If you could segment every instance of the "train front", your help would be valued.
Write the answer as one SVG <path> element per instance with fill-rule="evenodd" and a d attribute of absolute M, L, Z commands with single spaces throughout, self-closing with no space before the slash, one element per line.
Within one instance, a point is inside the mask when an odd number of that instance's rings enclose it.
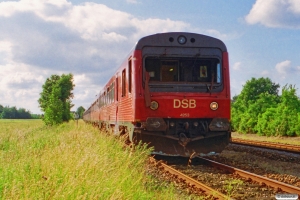
<path fill-rule="evenodd" d="M 164 33 L 144 37 L 136 44 L 136 66 L 139 65 L 141 69 L 136 74 L 136 78 L 140 80 L 141 87 L 136 98 L 136 103 L 135 118 L 137 119 L 133 136 L 133 140 L 141 140 L 154 147 L 154 152 L 159 154 L 189 156 L 200 153 L 205 154 L 212 152 L 221 152 L 231 140 L 230 125 L 230 95 L 229 74 L 228 53 L 226 47 L 222 41 L 208 36 L 190 33 Z"/>

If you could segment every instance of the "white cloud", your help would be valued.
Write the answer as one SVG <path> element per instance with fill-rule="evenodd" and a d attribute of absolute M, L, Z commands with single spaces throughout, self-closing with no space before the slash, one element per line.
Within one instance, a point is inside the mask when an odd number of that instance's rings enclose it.
<path fill-rule="evenodd" d="M 65 8 L 66 7 L 70 7 L 72 3 L 70 3 L 65 0 L 21 0 L 17 2 L 15 2 L 9 1 L 0 3 L 0 7 L 1 13 L 0 11 L 0 16 L 9 17 L 17 13 L 32 12 L 41 17 L 45 18 L 46 16 L 49 17 L 53 14 L 55 15 L 55 11 Z M 53 9 L 55 10 L 54 12 Z"/>
<path fill-rule="evenodd" d="M 75 5 L 65 0 L 21 0 L 16 2 L 6 1 L 0 3 L 0 27 L 6 27 L 0 30 L 0 76 L 5 78 L 0 78 L 0 104 L 20 107 L 24 107 L 35 113 L 39 113 L 38 100 L 44 81 L 52 74 L 73 73 L 75 86 L 73 103 L 79 106 L 87 106 L 95 96 L 109 76 L 115 71 L 116 67 L 134 44 L 140 37 L 154 33 L 172 31 L 183 31 L 189 29 L 190 25 L 182 21 L 176 21 L 169 19 L 137 18 L 129 13 L 111 9 L 105 5 L 93 3 L 86 3 Z M 132 0 L 131 3 L 138 2 Z"/>
<path fill-rule="evenodd" d="M 12 63 L 4 65 L 0 65 L 0 77 L 2 77 L 0 80 L 0 100 L 1 98 L 0 104 L 4 106 L 17 106 L 18 108 L 22 107 L 28 109 L 32 111 L 38 112 L 39 110 L 37 107 L 37 100 L 41 91 L 41 87 L 45 79 L 43 74 L 40 72 L 31 70 L 30 66 L 23 64 L 19 63 L 17 64 L 12 62 Z"/>
<path fill-rule="evenodd" d="M 262 76 L 269 76 L 270 74 L 271 73 L 267 70 L 263 70 L 261 73 Z"/>
<path fill-rule="evenodd" d="M 222 39 L 228 38 L 228 35 L 224 34 L 223 35 L 220 31 L 213 29 L 209 29 L 205 31 L 208 35 L 212 35 L 217 38 Z"/>
<path fill-rule="evenodd" d="M 291 61 L 287 60 L 282 62 L 281 62 L 277 64 L 276 64 L 275 68 L 282 78 L 286 78 L 285 77 L 289 72 L 289 71 L 291 68 L 290 63 L 291 65 Z"/>
<path fill-rule="evenodd" d="M 256 2 L 249 13 L 245 18 L 246 22 L 250 24 L 255 24 L 259 23 L 265 26 L 270 27 L 277 27 L 296 28 L 300 28 L 300 4 L 299 0 L 256 0 Z"/>
<path fill-rule="evenodd" d="M 126 0 L 127 3 L 135 4 L 140 3 L 136 0 Z"/>
<path fill-rule="evenodd" d="M 241 68 L 241 62 L 236 62 L 235 64 L 234 62 L 233 69 L 234 70 L 240 70 Z"/>

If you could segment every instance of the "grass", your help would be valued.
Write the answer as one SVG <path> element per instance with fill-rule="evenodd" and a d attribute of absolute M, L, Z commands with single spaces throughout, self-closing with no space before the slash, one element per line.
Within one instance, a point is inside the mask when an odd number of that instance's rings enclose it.
<path fill-rule="evenodd" d="M 235 138 L 245 139 L 254 140 L 270 142 L 273 142 L 287 144 L 300 145 L 300 137 L 293 137 L 275 136 L 269 136 L 271 137 L 265 136 L 260 136 L 256 134 L 245 134 L 234 132 L 232 132 L 232 137 Z"/>
<path fill-rule="evenodd" d="M 225 181 L 225 184 L 223 188 L 226 192 L 226 195 L 229 197 L 233 196 L 233 195 L 237 188 L 243 185 L 244 184 L 243 181 L 236 179 L 233 179 Z"/>
<path fill-rule="evenodd" d="M 72 200 L 77 199 L 181 199 L 187 197 L 180 195 L 172 185 L 159 182 L 145 172 L 146 161 L 149 154 L 149 150 L 141 145 L 135 148 L 135 152 L 133 154 L 130 149 L 124 147 L 123 142 L 111 136 L 100 134 L 98 130 L 80 120 L 78 125 L 73 121 L 54 127 L 46 127 L 41 120 L 0 120 L 0 199 L 68 199 Z"/>

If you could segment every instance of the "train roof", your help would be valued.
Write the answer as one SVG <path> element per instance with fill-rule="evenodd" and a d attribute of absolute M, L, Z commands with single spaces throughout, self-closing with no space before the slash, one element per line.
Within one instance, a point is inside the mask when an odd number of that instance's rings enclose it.
<path fill-rule="evenodd" d="M 200 34 L 184 32 L 171 32 L 167 33 L 160 33 L 143 37 L 137 43 L 135 47 L 136 50 L 141 50 L 143 47 L 148 46 L 169 46 L 190 47 L 195 47 L 200 48 L 198 47 L 216 48 L 216 47 L 220 49 L 224 52 L 228 50 L 227 49 L 224 43 L 220 40 L 219 39 L 204 35 Z M 179 44 L 179 38 L 182 36 L 186 38 L 186 42 L 183 44 Z"/>

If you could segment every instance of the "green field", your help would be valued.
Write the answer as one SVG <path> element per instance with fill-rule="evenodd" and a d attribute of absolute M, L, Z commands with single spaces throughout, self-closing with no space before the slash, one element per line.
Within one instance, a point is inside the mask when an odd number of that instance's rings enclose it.
<path fill-rule="evenodd" d="M 113 137 L 102 134 L 96 129 L 80 120 L 78 126 L 74 120 L 56 127 L 46 127 L 41 120 L 0 120 L 0 199 L 68 199 L 72 200 L 77 199 L 175 199 L 188 198 L 180 193 L 171 185 L 156 180 L 150 175 L 145 172 L 146 161 L 150 151 L 143 147 L 135 148 L 134 153 L 128 148 L 124 148 L 124 143 L 120 140 Z"/>

